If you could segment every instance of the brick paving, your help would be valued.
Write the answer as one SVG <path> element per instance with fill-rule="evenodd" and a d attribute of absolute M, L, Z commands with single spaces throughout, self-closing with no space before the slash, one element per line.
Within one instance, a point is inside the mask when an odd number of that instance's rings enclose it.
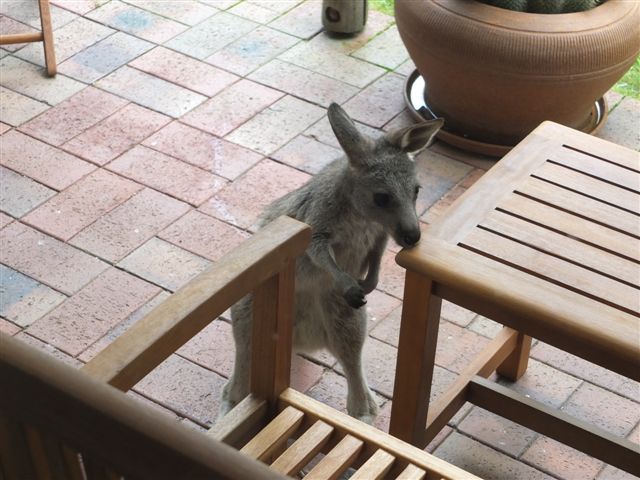
<path fill-rule="evenodd" d="M 319 0 L 105 0 L 51 0 L 60 73 L 54 80 L 44 76 L 41 44 L 13 45 L 0 48 L 0 329 L 79 368 L 155 306 L 252 234 L 258 214 L 267 203 L 301 185 L 341 152 L 326 119 L 326 108 L 333 100 L 343 105 L 365 132 L 374 135 L 412 122 L 402 99 L 403 81 L 413 69 L 391 16 L 371 10 L 365 30 L 356 37 L 336 39 L 322 32 Z M 426 449 L 487 479 L 629 479 L 627 474 L 489 412 L 467 405 Z M 528 371 L 519 382 L 502 384 L 638 443 L 640 432 L 640 385 L 539 342 L 534 345 Z M 197 429 L 213 422 L 221 389 L 234 364 L 231 329 L 227 315 L 213 322 L 134 388 L 130 395 Z M 388 429 L 404 273 L 393 261 L 398 246 L 390 245 L 384 257 L 380 285 L 369 297 L 370 337 L 365 348 L 366 371 L 381 411 L 376 426 Z M 446 213 L 446 208 L 490 168 L 494 161 L 437 143 L 416 158 L 422 188 L 417 207 L 423 226 Z M 500 328 L 495 322 L 445 302 L 431 396 L 437 397 Z M 294 358 L 292 385 L 337 408 L 345 409 L 346 382 L 340 367 L 326 351 Z M 640 101 L 609 92 L 610 117 L 600 136 L 638 150 Z M 35 0 L 1 1 L 0 33 L 30 32 L 40 27 Z"/>

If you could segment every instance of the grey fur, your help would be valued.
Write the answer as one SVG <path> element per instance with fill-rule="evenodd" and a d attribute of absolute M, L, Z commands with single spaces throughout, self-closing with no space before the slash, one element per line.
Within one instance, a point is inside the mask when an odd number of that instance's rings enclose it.
<path fill-rule="evenodd" d="M 414 164 L 407 153 L 424 148 L 442 125 L 442 120 L 435 120 L 388 133 L 376 141 L 359 133 L 353 122 L 338 105 L 332 104 L 328 111 L 330 123 L 346 155 L 330 164 L 303 186 L 272 203 L 261 217 L 261 226 L 282 215 L 288 215 L 312 226 L 312 240 L 304 256 L 298 260 L 296 268 L 294 348 L 298 351 L 312 351 L 326 347 L 343 366 L 348 385 L 347 409 L 349 414 L 371 424 L 376 417 L 377 406 L 363 375 L 361 355 L 367 332 L 366 310 L 360 307 L 366 303 L 365 295 L 374 290 L 378 282 L 380 263 L 389 235 L 402 247 L 412 247 L 421 237 L 415 206 L 418 186 Z M 234 371 L 224 390 L 219 414 L 223 415 L 247 395 L 249 388 L 251 317 L 251 298 L 250 294 L 231 308 L 236 353 Z M 387 207 L 376 206 L 373 194 L 378 194 L 378 202 L 385 202 L 379 195 L 388 195 L 390 199 Z"/>

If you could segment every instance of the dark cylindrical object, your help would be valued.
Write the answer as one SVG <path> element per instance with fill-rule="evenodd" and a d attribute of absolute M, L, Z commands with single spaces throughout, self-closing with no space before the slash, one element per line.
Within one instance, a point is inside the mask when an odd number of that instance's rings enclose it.
<path fill-rule="evenodd" d="M 363 30 L 366 23 L 367 15 L 367 0 L 323 0 L 322 11 L 322 22 L 325 29 L 330 32 L 350 34 L 357 33 Z"/>

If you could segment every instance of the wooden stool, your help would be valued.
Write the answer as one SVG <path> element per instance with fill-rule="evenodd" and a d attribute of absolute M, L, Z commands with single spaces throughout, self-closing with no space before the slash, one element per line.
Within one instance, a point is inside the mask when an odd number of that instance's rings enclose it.
<path fill-rule="evenodd" d="M 550 122 L 544 122 L 453 204 L 443 217 L 429 227 L 418 247 L 400 252 L 396 261 L 407 269 L 390 431 L 395 436 L 424 447 L 467 400 L 633 474 L 640 475 L 640 451 L 638 446 L 486 380 L 494 371 L 514 381 L 525 373 L 532 337 L 628 377 L 640 381 L 640 157 L 639 153 Z M 434 404 L 429 404 L 442 298 L 499 322 L 505 327 Z"/>
<path fill-rule="evenodd" d="M 41 31 L 36 33 L 29 33 L 5 35 L 0 35 L 0 45 L 36 42 L 43 41 L 46 66 L 49 76 L 56 76 L 57 69 L 52 29 L 49 0 L 38 0 L 40 13 L 41 25 Z"/>

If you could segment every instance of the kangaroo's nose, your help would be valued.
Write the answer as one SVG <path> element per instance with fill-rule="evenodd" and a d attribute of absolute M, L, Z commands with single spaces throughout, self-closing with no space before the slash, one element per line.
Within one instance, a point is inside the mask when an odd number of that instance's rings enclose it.
<path fill-rule="evenodd" d="M 404 243 L 405 241 L 406 246 L 413 246 L 418 243 L 419 239 L 420 241 L 421 234 L 420 230 L 416 230 L 411 232 L 406 232 L 403 237 Z"/>

